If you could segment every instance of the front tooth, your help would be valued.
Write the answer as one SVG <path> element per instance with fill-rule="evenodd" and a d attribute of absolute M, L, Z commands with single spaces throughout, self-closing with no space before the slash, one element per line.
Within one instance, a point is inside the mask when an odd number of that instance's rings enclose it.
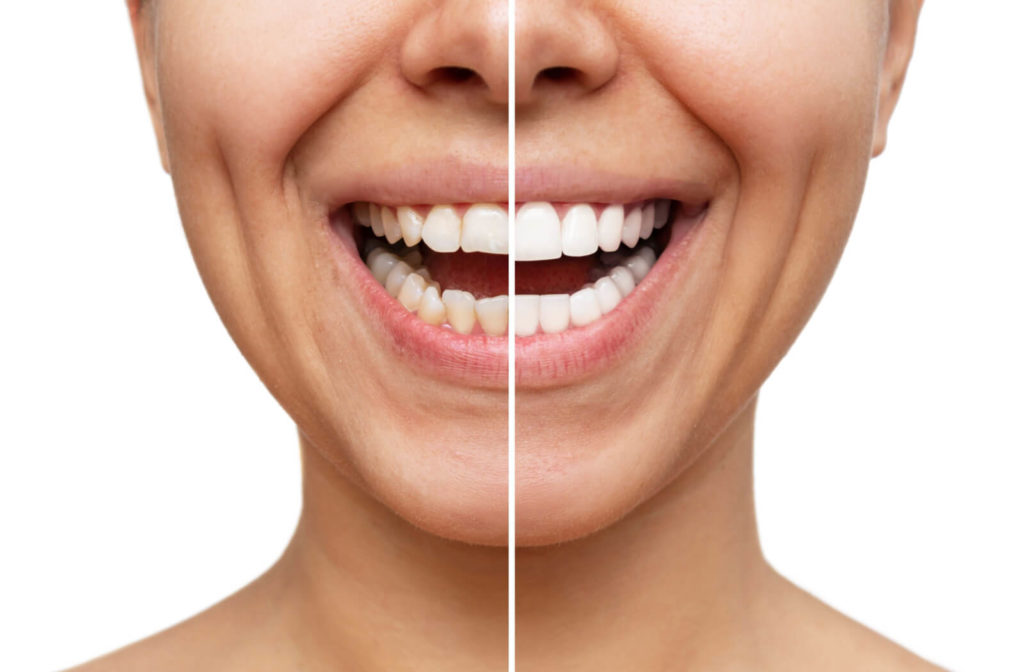
<path fill-rule="evenodd" d="M 600 318 L 602 314 L 596 291 L 591 287 L 586 287 L 570 295 L 570 319 L 573 326 L 582 327 L 587 325 Z"/>
<path fill-rule="evenodd" d="M 459 250 L 461 222 L 459 217 L 453 206 L 447 205 L 439 205 L 433 207 L 424 222 L 422 230 L 422 240 L 428 247 L 437 252 L 448 253 Z"/>
<path fill-rule="evenodd" d="M 531 202 L 521 206 L 515 218 L 516 234 L 516 251 L 515 260 L 520 261 L 533 261 L 557 259 L 561 256 L 561 234 L 559 218 L 555 209 L 549 202 Z"/>
<path fill-rule="evenodd" d="M 446 310 L 436 286 L 430 285 L 424 291 L 418 309 L 418 317 L 425 322 L 432 325 L 440 325 L 445 321 L 446 315 Z"/>
<path fill-rule="evenodd" d="M 627 296 L 632 292 L 636 285 L 636 281 L 633 275 L 628 269 L 623 266 L 617 266 L 610 271 L 608 276 L 613 281 L 624 299 Z"/>
<path fill-rule="evenodd" d="M 383 225 L 381 215 L 381 209 L 379 205 L 371 203 L 369 207 L 370 213 L 371 227 L 375 236 L 380 237 L 384 235 Z"/>
<path fill-rule="evenodd" d="M 406 245 L 411 247 L 417 245 L 422 238 L 422 232 L 424 220 L 412 207 L 404 206 L 397 209 L 397 218 L 402 233 L 402 237 Z"/>
<path fill-rule="evenodd" d="M 642 214 L 640 234 L 640 239 L 648 239 L 651 235 L 654 229 L 655 213 L 655 206 L 653 202 L 649 202 L 642 207 Z"/>
<path fill-rule="evenodd" d="M 587 256 L 596 253 L 598 246 L 598 222 L 593 208 L 587 204 L 578 204 L 569 208 L 561 224 L 561 249 L 563 255 L 571 257 Z"/>
<path fill-rule="evenodd" d="M 624 265 L 633 275 L 637 283 L 643 280 L 650 270 L 651 265 L 645 256 L 640 254 L 636 254 L 627 259 Z"/>
<path fill-rule="evenodd" d="M 671 200 L 665 199 L 658 199 L 655 203 L 655 215 L 654 228 L 659 229 L 663 228 L 668 223 L 668 219 L 670 215 L 671 204 Z"/>
<path fill-rule="evenodd" d="M 502 295 L 494 297 L 483 298 L 476 301 L 475 307 L 476 317 L 485 333 L 492 336 L 498 336 L 506 333 L 508 324 L 508 295 Z"/>
<path fill-rule="evenodd" d="M 367 259 L 367 264 L 373 276 L 380 284 L 384 285 L 389 274 L 392 269 L 400 260 L 396 255 L 381 248 L 378 248 L 371 252 Z"/>
<path fill-rule="evenodd" d="M 400 225 L 393 209 L 382 205 L 381 210 L 381 219 L 385 237 L 388 242 L 393 244 L 402 238 L 402 233 Z"/>
<path fill-rule="evenodd" d="M 399 260 L 390 270 L 385 280 L 384 285 L 386 290 L 392 297 L 396 297 L 406 279 L 412 272 L 411 267 L 404 262 Z"/>
<path fill-rule="evenodd" d="M 613 280 L 608 277 L 604 277 L 596 281 L 594 287 L 597 297 L 598 303 L 603 314 L 608 314 L 620 303 L 623 297 L 619 289 Z"/>
<path fill-rule="evenodd" d="M 442 293 L 441 298 L 446 309 L 448 322 L 454 330 L 460 333 L 468 334 L 472 331 L 476 321 L 475 312 L 475 298 L 471 293 L 460 290 L 448 289 Z"/>
<path fill-rule="evenodd" d="M 406 278 L 399 290 L 397 297 L 398 301 L 410 311 L 415 311 L 419 308 L 426 286 L 426 281 L 422 276 L 415 273 L 410 273 Z"/>
<path fill-rule="evenodd" d="M 524 337 L 534 335 L 538 329 L 540 316 L 540 295 L 515 295 L 516 309 L 516 317 L 515 332 L 516 336 Z"/>
<path fill-rule="evenodd" d="M 542 330 L 546 333 L 551 334 L 563 332 L 569 327 L 570 319 L 570 298 L 568 294 L 560 294 L 556 295 L 541 295 L 539 302 L 539 323 Z"/>
<path fill-rule="evenodd" d="M 642 208 L 638 206 L 632 209 L 625 217 L 622 232 L 622 243 L 631 248 L 635 247 L 640 237 L 640 233 L 642 221 Z"/>
<path fill-rule="evenodd" d="M 624 209 L 622 205 L 611 205 L 606 207 L 598 221 L 598 240 L 600 249 L 606 252 L 614 252 L 619 248 L 622 240 L 622 234 L 624 219 Z"/>
<path fill-rule="evenodd" d="M 367 202 L 355 202 L 352 207 L 353 218 L 358 224 L 365 227 L 371 227 L 370 208 L 370 204 Z"/>
<path fill-rule="evenodd" d="M 462 220 L 461 247 L 464 252 L 477 252 L 508 255 L 508 213 L 505 208 L 490 204 L 474 204 L 466 212 Z"/>

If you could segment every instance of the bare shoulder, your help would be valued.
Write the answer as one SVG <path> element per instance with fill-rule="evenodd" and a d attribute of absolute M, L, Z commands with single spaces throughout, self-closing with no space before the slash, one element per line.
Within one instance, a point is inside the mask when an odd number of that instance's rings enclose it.
<path fill-rule="evenodd" d="M 149 637 L 67 671 L 72 672 L 116 672 L 142 670 L 149 672 L 168 672 L 184 670 L 230 672 L 235 669 L 253 671 L 291 668 L 281 665 L 280 648 L 272 645 L 276 620 L 273 610 L 257 586 L 259 581 L 189 619 Z"/>
<path fill-rule="evenodd" d="M 943 668 L 927 661 L 878 633 L 839 612 L 782 577 L 778 577 L 778 583 L 770 606 L 775 616 L 768 641 L 773 641 L 772 648 L 783 652 L 780 669 L 810 669 L 833 672 L 850 672 L 868 669 L 879 672 L 943 672 Z"/>

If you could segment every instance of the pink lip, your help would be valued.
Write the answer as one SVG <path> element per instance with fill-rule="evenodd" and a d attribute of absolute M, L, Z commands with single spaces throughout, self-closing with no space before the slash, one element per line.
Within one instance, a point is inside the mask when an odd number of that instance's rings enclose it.
<path fill-rule="evenodd" d="M 541 334 L 516 340 L 516 387 L 539 388 L 567 385 L 601 372 L 625 356 L 641 337 L 655 315 L 657 301 L 676 276 L 687 269 L 686 261 L 697 245 L 703 222 L 678 216 L 673 225 L 671 241 L 647 277 L 614 311 L 586 328 L 574 328 L 560 334 Z M 391 297 L 369 272 L 356 251 L 351 222 L 344 210 L 338 210 L 327 227 L 341 259 L 340 268 L 361 298 L 365 316 L 393 355 L 434 377 L 471 388 L 502 389 L 508 385 L 509 338 L 460 333 L 426 324 Z M 368 201 L 393 205 L 480 202 L 507 202 L 507 170 L 449 160 L 421 163 L 382 172 L 369 171 L 365 177 L 328 192 L 325 185 L 312 185 L 319 200 L 335 210 L 347 202 Z M 699 181 L 635 179 L 602 172 L 540 168 L 516 170 L 517 201 L 563 201 L 605 203 L 633 202 L 660 197 L 692 203 L 710 202 L 714 186 Z"/>

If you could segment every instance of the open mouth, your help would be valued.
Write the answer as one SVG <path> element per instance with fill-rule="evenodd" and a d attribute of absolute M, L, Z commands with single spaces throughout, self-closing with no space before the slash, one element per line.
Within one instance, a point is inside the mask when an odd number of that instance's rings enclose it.
<path fill-rule="evenodd" d="M 647 276 L 671 239 L 671 222 L 697 222 L 706 208 L 706 203 L 686 203 L 664 198 L 621 204 L 530 202 L 516 205 L 516 241 L 515 336 L 523 338 L 545 334 L 556 334 L 593 324 L 616 309 Z M 359 201 L 347 206 L 357 227 L 356 244 L 370 273 L 398 303 L 425 323 L 464 334 L 506 335 L 508 331 L 508 207 L 501 204 L 475 204 L 395 207 Z"/>

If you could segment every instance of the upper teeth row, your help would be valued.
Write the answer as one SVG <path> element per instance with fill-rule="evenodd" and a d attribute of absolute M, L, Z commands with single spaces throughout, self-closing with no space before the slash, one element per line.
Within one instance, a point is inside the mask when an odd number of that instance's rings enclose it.
<path fill-rule="evenodd" d="M 532 261 L 556 259 L 562 256 L 577 257 L 596 253 L 599 249 L 610 253 L 624 244 L 631 249 L 669 221 L 671 200 L 658 199 L 632 205 L 607 205 L 599 214 L 591 204 L 576 204 L 569 207 L 561 220 L 555 207 L 549 202 L 530 202 L 520 206 L 516 215 L 516 261 Z M 508 254 L 508 212 L 504 207 L 493 204 L 473 204 L 460 216 L 453 205 L 435 205 L 425 217 L 409 206 L 394 208 L 360 201 L 352 206 L 355 222 L 372 229 L 374 234 L 392 243 L 402 240 L 410 247 L 422 242 L 436 252 L 448 253 L 457 251 Z"/>

